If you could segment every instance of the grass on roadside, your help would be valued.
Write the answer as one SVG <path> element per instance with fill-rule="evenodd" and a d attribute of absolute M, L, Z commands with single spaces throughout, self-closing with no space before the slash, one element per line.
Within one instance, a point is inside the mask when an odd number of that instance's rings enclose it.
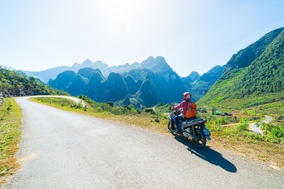
<path fill-rule="evenodd" d="M 20 140 L 21 134 L 21 130 L 22 112 L 20 108 L 14 100 L 14 99 L 9 98 L 5 98 L 4 100 L 4 104 L 0 105 L 0 184 L 4 183 L 6 176 L 8 176 L 14 173 L 19 165 L 16 158 L 15 157 L 15 153 L 17 152 L 18 148 L 18 144 Z"/>

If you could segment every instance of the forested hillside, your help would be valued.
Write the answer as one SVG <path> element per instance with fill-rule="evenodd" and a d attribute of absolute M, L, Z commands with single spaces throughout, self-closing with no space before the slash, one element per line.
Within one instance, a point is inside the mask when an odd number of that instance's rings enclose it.
<path fill-rule="evenodd" d="M 240 51 L 230 59 L 223 74 L 219 79 L 212 87 L 205 96 L 200 99 L 199 104 L 206 104 L 217 107 L 236 108 L 248 107 L 277 101 L 284 99 L 284 28 L 280 28 L 265 35 L 255 43 Z"/>
<path fill-rule="evenodd" d="M 38 95 L 57 94 L 68 94 L 65 92 L 60 91 L 52 88 L 41 82 L 35 78 L 33 77 L 29 77 L 25 74 L 21 72 L 10 70 L 0 66 L 0 91 L 1 95 L 5 97 L 14 96 Z"/>

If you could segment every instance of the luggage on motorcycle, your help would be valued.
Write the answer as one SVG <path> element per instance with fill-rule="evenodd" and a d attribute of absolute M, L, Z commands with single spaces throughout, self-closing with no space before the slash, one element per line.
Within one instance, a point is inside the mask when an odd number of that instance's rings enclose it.
<path fill-rule="evenodd" d="M 188 108 L 185 114 L 185 118 L 192 118 L 196 117 L 197 110 L 196 112 L 197 105 L 193 102 L 189 102 L 188 104 Z"/>

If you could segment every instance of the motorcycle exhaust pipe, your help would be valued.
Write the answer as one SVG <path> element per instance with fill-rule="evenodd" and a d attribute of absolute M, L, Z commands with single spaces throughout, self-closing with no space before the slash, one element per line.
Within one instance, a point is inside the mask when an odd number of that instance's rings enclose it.
<path fill-rule="evenodd" d="M 193 135 L 188 133 L 184 131 L 183 133 L 182 133 L 184 137 L 191 141 L 194 139 Z"/>

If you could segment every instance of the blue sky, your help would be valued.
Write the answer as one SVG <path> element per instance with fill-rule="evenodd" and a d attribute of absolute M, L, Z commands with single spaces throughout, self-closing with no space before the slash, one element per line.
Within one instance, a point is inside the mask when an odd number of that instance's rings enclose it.
<path fill-rule="evenodd" d="M 71 66 L 75 63 L 81 63 L 88 58 L 94 62 L 100 60 L 110 66 L 136 62 L 141 62 L 149 57 L 163 56 L 168 64 L 181 76 L 187 76 L 193 71 L 203 74 L 215 66 L 226 64 L 233 54 L 253 43 L 265 34 L 273 30 L 284 26 L 284 0 L 240 0 L 236 1 L 230 0 L 0 0 L 0 65 L 17 69 L 32 71 L 39 71 L 58 66 Z"/>

